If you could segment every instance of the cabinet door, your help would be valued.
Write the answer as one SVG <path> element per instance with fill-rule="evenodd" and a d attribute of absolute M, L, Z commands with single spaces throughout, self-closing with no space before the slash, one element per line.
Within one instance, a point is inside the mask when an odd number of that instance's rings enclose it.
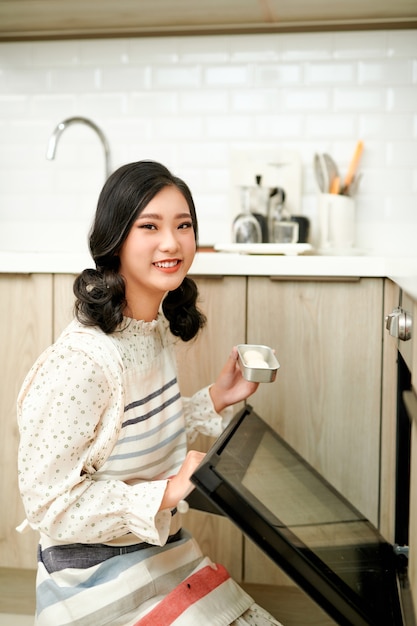
<path fill-rule="evenodd" d="M 74 308 L 75 297 L 73 293 L 73 283 L 75 279 L 75 275 L 71 274 L 62 274 L 58 275 L 54 275 L 54 315 L 53 326 L 54 342 L 69 323 L 70 323 L 74 316 L 73 314 Z"/>
<path fill-rule="evenodd" d="M 381 349 L 383 318 L 383 283 L 381 279 L 366 278 L 353 282 L 271 280 L 262 276 L 248 279 L 248 342 L 267 344 L 274 348 L 281 367 L 274 383 L 262 385 L 251 399 L 251 404 L 297 451 L 374 524 L 378 526 L 380 448 L 381 380 Z M 255 582 L 260 582 L 259 574 L 267 578 L 273 572 L 265 566 L 261 572 L 262 562 L 248 545 L 245 580 L 250 579 L 250 567 L 258 567 Z"/>
<path fill-rule="evenodd" d="M 5 274 L 0 276 L 0 300 L 2 304 L 0 311 L 0 337 L 2 368 L 2 384 L 0 398 L 0 444 L 1 448 L 0 459 L 1 504 L 0 527 L 0 566 L 18 568 L 36 568 L 37 533 L 30 531 L 24 534 L 18 534 L 14 528 L 24 520 L 25 516 L 19 493 L 16 467 L 19 436 L 16 418 L 16 399 L 24 378 L 38 356 L 52 342 L 52 277 L 48 275 L 9 275 Z"/>
<path fill-rule="evenodd" d="M 188 343 L 179 342 L 177 351 L 178 355 L 179 379 L 181 391 L 184 396 L 190 396 L 201 388 L 215 381 L 233 346 L 245 341 L 245 325 L 246 277 L 230 277 L 218 278 L 196 278 L 200 293 L 200 306 L 207 317 L 207 324 L 196 339 Z M 199 543 L 203 553 L 209 556 L 213 561 L 222 563 L 236 580 L 241 580 L 242 572 L 242 535 L 228 519 L 212 514 L 190 510 L 183 518 L 183 525 L 190 530 Z M 209 438 L 201 436 L 191 447 L 206 451 L 213 441 Z"/>

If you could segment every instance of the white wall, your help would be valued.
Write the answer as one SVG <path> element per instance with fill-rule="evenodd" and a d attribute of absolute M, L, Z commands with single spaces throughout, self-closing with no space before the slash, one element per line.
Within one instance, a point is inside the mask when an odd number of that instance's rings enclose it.
<path fill-rule="evenodd" d="M 344 173 L 359 137 L 366 143 L 360 169 L 365 174 L 357 198 L 357 248 L 378 253 L 411 254 L 416 250 L 417 230 L 417 30 L 391 31 L 266 35 L 213 36 L 14 43 L 0 43 L 0 249 L 18 247 L 84 249 L 86 233 L 104 177 L 103 153 L 97 137 L 85 126 L 72 126 L 61 137 L 55 162 L 44 159 L 48 139 L 57 122 L 75 114 L 90 117 L 103 129 L 111 145 L 113 168 L 130 161 L 145 158 L 161 160 L 189 183 L 195 198 L 200 219 L 201 243 L 208 244 L 230 238 L 230 157 L 232 150 L 259 147 L 296 149 L 302 160 L 302 197 L 300 212 L 312 219 L 314 244 L 317 233 L 317 189 L 312 166 L 314 151 L 331 152 Z"/>

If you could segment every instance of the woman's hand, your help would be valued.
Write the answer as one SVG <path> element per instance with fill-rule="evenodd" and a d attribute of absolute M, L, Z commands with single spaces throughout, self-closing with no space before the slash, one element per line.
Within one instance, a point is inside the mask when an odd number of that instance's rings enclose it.
<path fill-rule="evenodd" d="M 188 494 L 194 489 L 194 485 L 191 483 L 190 478 L 193 473 L 204 457 L 205 453 L 197 451 L 191 450 L 187 454 L 184 462 L 176 475 L 169 479 L 159 510 L 175 508 L 180 500 L 185 499 Z"/>
<path fill-rule="evenodd" d="M 213 403 L 215 409 L 218 413 L 228 406 L 244 400 L 255 392 L 259 384 L 245 380 L 238 364 L 238 353 L 235 346 L 215 383 L 210 388 L 210 393 Z"/>

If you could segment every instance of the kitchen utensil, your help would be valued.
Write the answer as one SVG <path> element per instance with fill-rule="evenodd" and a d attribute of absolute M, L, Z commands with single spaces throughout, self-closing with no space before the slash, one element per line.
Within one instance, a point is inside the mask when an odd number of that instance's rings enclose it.
<path fill-rule="evenodd" d="M 326 168 L 329 182 L 329 186 L 328 191 L 331 193 L 338 193 L 340 185 L 340 179 L 338 167 L 336 163 L 332 157 L 328 153 L 323 153 L 323 158 Z"/>
<path fill-rule="evenodd" d="M 332 194 L 339 194 L 340 192 L 340 176 L 335 176 L 332 181 L 329 191 Z"/>
<path fill-rule="evenodd" d="M 280 366 L 273 351 L 270 347 L 264 345 L 250 344 L 241 344 L 237 346 L 239 365 L 245 379 L 254 382 L 274 382 L 277 372 Z M 250 356 L 253 360 L 246 358 L 246 355 Z M 257 359 L 257 354 L 259 357 L 259 363 Z"/>
<path fill-rule="evenodd" d="M 357 192 L 360 181 L 363 175 L 364 174 L 360 173 L 356 175 L 355 175 L 351 183 L 347 188 L 346 192 L 349 196 L 353 197 Z"/>
<path fill-rule="evenodd" d="M 364 146 L 362 141 L 360 139 L 356 145 L 354 153 L 350 163 L 347 173 L 345 177 L 344 185 L 347 190 L 351 184 L 356 172 L 358 164 L 362 154 Z"/>
<path fill-rule="evenodd" d="M 326 163 L 322 154 L 316 153 L 314 156 L 314 169 L 318 185 L 321 192 L 326 193 L 329 191 L 329 180 L 328 171 Z"/>

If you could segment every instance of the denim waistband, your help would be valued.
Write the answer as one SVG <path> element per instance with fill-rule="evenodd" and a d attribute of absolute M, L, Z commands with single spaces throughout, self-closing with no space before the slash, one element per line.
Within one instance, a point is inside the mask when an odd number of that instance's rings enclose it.
<path fill-rule="evenodd" d="M 38 547 L 38 562 L 42 562 L 47 570 L 50 574 L 67 568 L 82 569 L 86 569 L 113 557 L 153 547 L 155 545 L 144 542 L 126 546 L 114 546 L 96 543 L 92 544 L 75 543 L 52 546 L 42 550 L 40 544 Z M 182 539 L 182 528 L 174 534 L 169 536 L 166 543 L 171 543 Z"/>

